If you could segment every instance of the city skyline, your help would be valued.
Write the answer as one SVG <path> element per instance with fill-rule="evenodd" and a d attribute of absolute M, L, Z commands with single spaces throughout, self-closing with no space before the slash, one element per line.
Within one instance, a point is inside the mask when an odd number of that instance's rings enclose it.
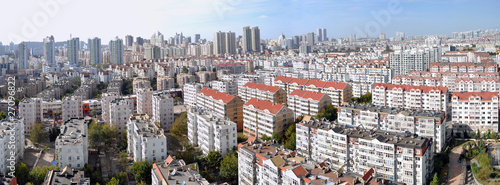
<path fill-rule="evenodd" d="M 0 14 L 4 17 L 12 17 L 5 20 L 5 24 L 10 29 L 1 29 L 0 42 L 6 44 L 13 41 L 17 44 L 23 41 L 42 41 L 46 36 L 54 35 L 56 41 L 65 41 L 70 39 L 70 35 L 84 39 L 99 37 L 106 43 L 117 36 L 122 39 L 127 35 L 138 36 L 148 39 L 158 31 L 168 38 L 180 32 L 193 38 L 195 34 L 201 34 L 201 38 L 212 40 L 214 32 L 221 31 L 225 32 L 230 31 L 242 36 L 242 26 L 258 26 L 261 31 L 261 39 L 277 39 L 282 32 L 288 38 L 313 32 L 318 28 L 326 28 L 329 38 L 347 38 L 351 34 L 356 34 L 358 38 L 370 37 L 377 38 L 380 33 L 385 33 L 387 38 L 394 37 L 397 32 L 404 32 L 407 36 L 426 35 L 450 35 L 455 32 L 483 29 L 499 29 L 491 26 L 494 18 L 495 9 L 500 3 L 496 1 L 484 1 L 484 3 L 472 3 L 468 0 L 442 1 L 431 2 L 416 0 L 407 0 L 393 1 L 389 0 L 333 2 L 327 1 L 280 1 L 270 2 L 259 0 L 250 2 L 217 0 L 209 1 L 196 0 L 183 2 L 175 1 L 160 2 L 153 0 L 142 2 L 127 1 L 121 2 L 98 2 L 99 6 L 95 6 L 94 0 L 83 2 L 78 1 L 48 0 L 43 0 L 36 3 L 28 4 L 20 2 L 9 2 L 10 8 Z M 92 9 L 96 13 L 78 13 Z M 25 11 L 15 11 L 23 8 Z M 446 9 L 440 8 L 446 5 Z"/>

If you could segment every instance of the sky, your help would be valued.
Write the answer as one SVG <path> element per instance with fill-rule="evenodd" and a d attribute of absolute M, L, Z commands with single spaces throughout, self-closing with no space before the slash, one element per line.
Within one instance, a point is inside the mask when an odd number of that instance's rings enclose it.
<path fill-rule="evenodd" d="M 158 30 L 167 38 L 181 32 L 186 36 L 194 37 L 195 33 L 208 40 L 213 40 L 213 33 L 217 31 L 232 31 L 241 36 L 243 26 L 259 26 L 262 39 L 277 39 L 282 32 L 288 39 L 294 35 L 301 35 L 310 32 L 316 32 L 317 28 L 326 28 L 329 38 L 349 37 L 349 34 L 356 34 L 358 38 L 365 37 L 378 37 L 378 32 L 386 33 L 388 38 L 394 36 L 397 31 L 412 35 L 444 34 L 449 35 L 455 31 L 467 31 L 479 29 L 500 29 L 500 23 L 497 13 L 500 1 L 496 0 L 344 0 L 119 0 L 26 0 L 16 1 L 0 0 L 1 9 L 0 14 L 3 23 L 0 30 L 0 41 L 5 45 L 11 41 L 17 44 L 22 41 L 42 41 L 46 36 L 53 35 L 56 41 L 66 41 L 72 36 L 84 41 L 89 38 L 98 37 L 102 38 L 102 43 L 106 44 L 115 37 L 124 38 L 125 35 L 140 36 L 148 39 Z"/>

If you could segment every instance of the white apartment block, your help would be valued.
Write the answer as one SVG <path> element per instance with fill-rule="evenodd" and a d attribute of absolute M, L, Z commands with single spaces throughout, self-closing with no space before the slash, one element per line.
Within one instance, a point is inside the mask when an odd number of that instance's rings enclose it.
<path fill-rule="evenodd" d="M 444 149 L 446 141 L 446 121 L 445 114 L 440 111 L 435 111 L 413 110 L 396 108 L 392 108 L 384 106 L 376 106 L 369 104 L 358 104 L 354 103 L 349 105 L 338 107 L 338 125 L 345 125 L 358 126 L 365 129 L 370 129 L 398 133 L 403 133 L 407 132 L 421 136 L 432 140 L 432 149 L 433 153 L 441 153 Z"/>
<path fill-rule="evenodd" d="M 59 167 L 68 166 L 72 168 L 83 168 L 86 163 L 88 163 L 88 127 L 91 121 L 92 120 L 80 118 L 78 119 L 71 119 L 64 122 L 61 127 L 61 131 L 60 135 L 56 138 L 55 145 L 55 159 Z"/>
<path fill-rule="evenodd" d="M 236 82 L 232 81 L 211 81 L 209 82 L 212 89 L 222 92 L 232 95 L 237 95 L 239 90 Z"/>
<path fill-rule="evenodd" d="M 394 74 L 399 75 L 406 75 L 412 71 L 426 71 L 430 69 L 430 64 L 434 62 L 441 62 L 441 47 L 427 47 L 425 48 L 415 48 L 410 50 L 400 51 L 402 50 L 397 50 L 393 53 L 390 54 L 390 68 L 394 70 Z"/>
<path fill-rule="evenodd" d="M 225 117 L 227 117 L 232 121 L 236 123 L 238 127 L 238 131 L 243 129 L 243 106 L 244 102 L 239 98 L 241 97 L 231 95 L 208 88 L 203 88 L 198 94 L 196 101 L 196 105 L 212 111 Z"/>
<path fill-rule="evenodd" d="M 294 113 L 294 118 L 304 115 L 309 115 L 313 116 L 319 113 L 324 109 L 325 109 L 327 105 L 331 104 L 331 98 L 327 94 L 319 92 L 308 91 L 300 90 L 296 90 L 288 95 L 288 101 L 287 99 L 288 106 Z"/>
<path fill-rule="evenodd" d="M 233 122 L 227 118 L 221 116 L 210 111 L 205 110 L 201 108 L 190 108 L 188 111 L 188 138 L 189 142 L 195 146 L 199 147 L 203 152 L 206 156 L 211 151 L 219 151 L 223 155 L 227 154 L 231 150 L 237 147 L 237 125 Z"/>
<path fill-rule="evenodd" d="M 83 118 L 82 98 L 81 96 L 68 96 L 64 98 L 62 102 L 62 119 L 63 121 L 67 121 L 73 118 Z"/>
<path fill-rule="evenodd" d="M 478 130 L 482 132 L 487 132 L 489 129 L 493 132 L 498 132 L 499 128 L 499 98 L 497 92 L 454 92 L 451 99 L 452 105 L 452 116 L 453 128 L 455 133 L 463 132 L 464 131 L 469 133 L 471 132 L 475 132 Z"/>
<path fill-rule="evenodd" d="M 40 98 L 28 98 L 30 99 L 25 99 L 20 102 L 19 103 L 19 111 L 18 115 L 24 118 L 24 130 L 25 134 L 29 134 L 30 133 L 30 129 L 34 124 L 43 122 L 42 121 L 43 115 L 41 104 L 42 104 L 42 99 Z"/>
<path fill-rule="evenodd" d="M 140 89 L 136 92 L 137 98 L 137 113 L 140 114 L 146 114 L 151 117 L 153 115 L 152 104 L 152 98 L 154 91 L 151 90 L 153 89 Z"/>
<path fill-rule="evenodd" d="M 152 120 L 154 123 L 158 123 L 163 130 L 168 131 L 170 130 L 174 122 L 174 114 L 173 107 L 174 107 L 173 98 L 169 95 L 171 94 L 154 93 L 152 99 Z"/>
<path fill-rule="evenodd" d="M 398 85 L 384 84 L 378 83 L 374 85 L 372 91 L 372 104 L 380 106 L 386 106 L 398 108 L 430 110 L 448 112 L 448 106 L 447 101 L 448 95 L 448 89 L 445 87 L 430 87 L 418 86 Z"/>
<path fill-rule="evenodd" d="M 425 185 L 431 177 L 433 169 L 432 151 L 428 150 L 431 141 L 429 139 L 407 134 L 394 134 L 387 132 L 373 131 L 334 125 L 328 121 L 310 120 L 312 121 L 297 123 L 297 153 L 304 155 L 309 159 L 316 160 L 317 156 L 327 158 L 338 166 L 341 165 L 344 172 L 351 172 L 357 174 L 364 174 L 372 168 L 375 172 L 377 178 L 387 179 L 400 183 L 420 185 Z"/>
<path fill-rule="evenodd" d="M 143 160 L 150 162 L 164 160 L 168 158 L 167 151 L 167 138 L 164 133 L 163 129 L 158 128 L 150 119 L 148 115 L 142 114 L 135 114 L 131 116 L 127 124 L 127 140 L 128 146 L 127 151 L 131 156 L 132 154 L 135 162 Z"/>
<path fill-rule="evenodd" d="M 110 123 L 110 119 L 109 121 L 110 115 L 110 106 L 111 102 L 120 97 L 121 96 L 115 93 L 103 93 L 102 96 L 101 100 L 102 102 L 102 113 L 101 117 L 103 118 L 104 122 L 109 123 Z"/>
<path fill-rule="evenodd" d="M 184 104 L 188 106 L 196 106 L 196 101 L 197 93 L 203 89 L 204 87 L 204 85 L 199 83 L 187 83 L 183 88 L 183 92 Z"/>
<path fill-rule="evenodd" d="M 264 135 L 271 137 L 275 131 L 277 133 L 280 135 L 284 135 L 284 130 L 288 124 L 293 123 L 294 119 L 292 110 L 282 104 L 276 104 L 269 101 L 261 100 L 253 98 L 247 101 L 243 107 L 244 129 L 243 127 L 244 135 L 251 137 L 258 137 L 260 138 Z"/>
<path fill-rule="evenodd" d="M 268 101 L 275 103 L 285 104 L 286 106 L 286 93 L 282 88 L 268 85 L 261 84 L 250 82 L 249 82 L 243 86 L 238 90 L 238 94 L 242 99 L 242 100 L 246 102 L 250 100 L 251 98 L 255 98 Z"/>
<path fill-rule="evenodd" d="M 0 173 L 5 174 L 9 171 L 15 171 L 15 164 L 21 160 L 24 156 L 25 145 L 24 118 L 20 117 L 10 117 L 0 121 Z"/>
<path fill-rule="evenodd" d="M 284 184 L 283 181 L 282 176 L 284 176 L 285 172 L 297 168 L 300 164 L 305 162 L 305 159 L 299 156 L 296 156 L 294 152 L 283 149 L 281 146 L 273 144 L 253 142 L 246 142 L 238 145 L 238 184 L 247 185 L 259 184 L 260 185 L 279 185 Z"/>
<path fill-rule="evenodd" d="M 175 79 L 171 77 L 167 76 L 162 76 L 158 75 L 157 80 L 157 90 L 166 90 L 170 89 L 175 88 Z"/>
<path fill-rule="evenodd" d="M 352 97 L 358 98 L 366 94 L 367 93 L 371 93 L 372 91 L 373 84 L 367 83 L 360 83 L 350 82 L 348 83 L 352 88 Z"/>
<path fill-rule="evenodd" d="M 115 127 L 117 128 L 119 132 L 126 131 L 127 127 L 127 122 L 130 117 L 133 113 L 133 103 L 128 99 L 118 98 L 110 102 L 110 106 L 109 107 L 110 111 L 109 118 L 108 117 L 110 126 Z"/>

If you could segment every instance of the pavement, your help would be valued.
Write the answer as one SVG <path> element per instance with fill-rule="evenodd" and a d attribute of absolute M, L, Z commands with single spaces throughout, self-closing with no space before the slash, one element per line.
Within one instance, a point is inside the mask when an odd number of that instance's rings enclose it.
<path fill-rule="evenodd" d="M 453 185 L 462 185 L 462 183 L 461 181 L 464 176 L 462 169 L 463 169 L 462 163 L 458 163 L 458 160 L 463 149 L 461 148 L 463 147 L 457 147 L 456 149 L 451 152 L 449 156 L 450 158 L 449 166 L 448 179 L 448 184 Z M 464 162 L 466 161 L 461 161 Z"/>

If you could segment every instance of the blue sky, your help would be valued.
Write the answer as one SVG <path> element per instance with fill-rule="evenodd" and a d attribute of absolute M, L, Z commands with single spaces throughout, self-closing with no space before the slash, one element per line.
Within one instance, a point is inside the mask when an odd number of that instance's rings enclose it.
<path fill-rule="evenodd" d="M 85 41 L 91 37 L 101 37 L 104 44 L 116 36 L 122 38 L 127 34 L 149 38 L 157 30 L 161 32 L 167 37 L 171 37 L 177 32 L 182 32 L 187 36 L 192 36 L 196 33 L 200 33 L 202 38 L 212 40 L 214 31 L 233 31 L 240 36 L 243 25 L 260 26 L 262 39 L 270 38 L 275 39 L 283 32 L 286 37 L 313 32 L 318 28 L 326 28 L 330 38 L 348 37 L 352 33 L 356 33 L 358 37 L 366 37 L 366 32 L 372 37 L 377 37 L 379 32 L 386 33 L 387 37 L 394 36 L 396 31 L 404 32 L 408 35 L 443 34 L 449 35 L 454 31 L 465 31 L 479 29 L 500 29 L 497 10 L 500 6 L 500 1 L 496 0 L 477 1 L 469 0 L 327 0 L 166 0 L 121 0 L 87 0 L 83 1 L 71 0 L 28 0 L 26 1 L 3 1 L 1 4 L 3 8 L 0 12 L 3 22 L 0 32 L 0 41 L 5 44 L 13 40 L 17 43 L 22 40 L 41 41 L 46 35 L 54 35 L 56 41 L 63 41 L 70 38 L 70 34 Z M 382 22 L 376 15 L 390 15 L 382 17 Z M 44 6 L 39 4 L 50 4 L 56 6 Z"/>

